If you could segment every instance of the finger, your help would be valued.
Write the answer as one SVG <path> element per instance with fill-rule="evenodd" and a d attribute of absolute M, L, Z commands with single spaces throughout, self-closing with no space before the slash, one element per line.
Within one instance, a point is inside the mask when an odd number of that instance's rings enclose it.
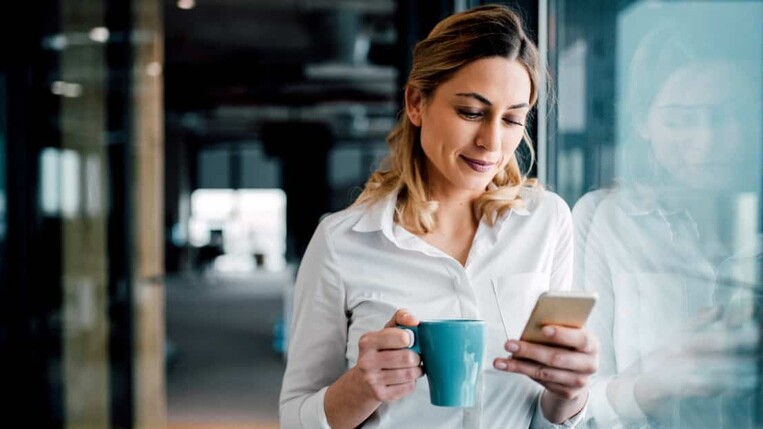
<path fill-rule="evenodd" d="M 571 388 L 579 389 L 585 387 L 588 383 L 588 374 L 583 374 L 561 369 L 553 368 L 534 362 L 517 359 L 495 359 L 494 366 L 499 369 L 504 368 L 505 371 L 526 375 L 535 380 L 541 382 L 553 382 Z"/>
<path fill-rule="evenodd" d="M 407 326 L 416 326 L 419 324 L 419 320 L 407 309 L 398 309 L 395 313 L 385 326 L 385 328 L 390 328 L 394 327 L 398 325 Z"/>
<path fill-rule="evenodd" d="M 512 340 L 506 343 L 506 350 L 512 353 L 513 358 L 519 358 L 534 361 L 550 367 L 571 370 L 577 372 L 592 374 L 598 369 L 598 360 L 596 354 L 589 354 L 570 350 L 567 348 L 550 345 L 543 345 L 529 342 Z"/>
<path fill-rule="evenodd" d="M 683 345 L 682 351 L 694 353 L 728 355 L 750 353 L 757 354 L 760 346 L 760 338 L 756 328 L 752 329 L 728 330 L 704 332 L 692 335 L 687 339 Z"/>
<path fill-rule="evenodd" d="M 405 349 L 399 350 L 387 350 L 379 352 L 377 356 L 381 365 L 380 367 L 384 369 L 395 369 L 419 367 L 421 362 L 420 356 L 416 353 L 410 350 Z"/>
<path fill-rule="evenodd" d="M 411 337 L 409 331 L 398 328 L 386 328 L 380 331 L 370 332 L 362 335 L 358 342 L 359 350 L 362 352 L 373 350 L 382 350 L 401 349 L 409 346 Z"/>
<path fill-rule="evenodd" d="M 393 369 L 382 371 L 379 381 L 384 385 L 389 386 L 414 382 L 424 374 L 420 367 L 413 367 L 415 368 Z"/>
<path fill-rule="evenodd" d="M 409 394 L 415 390 L 416 386 L 416 381 L 406 383 L 388 386 L 384 390 L 385 397 L 383 402 L 389 402 L 397 400 Z"/>
<path fill-rule="evenodd" d="M 585 353 L 593 353 L 598 352 L 599 347 L 598 340 L 593 334 L 582 328 L 574 328 L 555 325 L 547 325 L 543 327 L 542 332 L 547 339 L 555 344 L 573 349 Z"/>

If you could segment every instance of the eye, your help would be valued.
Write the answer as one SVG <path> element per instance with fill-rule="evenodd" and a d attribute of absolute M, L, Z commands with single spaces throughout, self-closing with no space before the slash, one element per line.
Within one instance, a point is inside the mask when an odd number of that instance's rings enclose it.
<path fill-rule="evenodd" d="M 457 109 L 458 114 L 462 117 L 467 120 L 474 121 L 480 120 L 483 116 L 483 113 L 479 111 L 470 110 L 466 109 Z"/>
<path fill-rule="evenodd" d="M 524 122 L 521 118 L 511 117 L 504 117 L 503 119 L 505 123 L 506 123 L 511 126 L 515 126 L 524 127 Z"/>

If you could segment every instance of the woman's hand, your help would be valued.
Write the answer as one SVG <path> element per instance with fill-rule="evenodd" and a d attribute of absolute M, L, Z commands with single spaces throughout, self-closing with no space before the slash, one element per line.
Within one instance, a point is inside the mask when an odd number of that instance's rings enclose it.
<path fill-rule="evenodd" d="M 397 311 L 381 331 L 365 333 L 359 340 L 359 356 L 356 368 L 362 376 L 361 380 L 366 393 L 377 401 L 388 402 L 399 399 L 409 394 L 415 389 L 417 379 L 421 377 L 423 373 L 420 364 L 420 355 L 408 349 L 411 339 L 411 332 L 397 328 L 396 325 L 409 326 L 417 326 L 419 322 L 415 317 L 406 310 L 402 309 Z"/>
<path fill-rule="evenodd" d="M 580 329 L 549 325 L 543 328 L 543 334 L 555 345 L 547 345 L 515 340 L 508 341 L 504 347 L 511 353 L 506 359 L 499 358 L 494 360 L 494 368 L 526 375 L 538 382 L 546 388 L 541 404 L 545 415 L 552 422 L 559 423 L 567 420 L 581 410 L 587 398 L 589 377 L 597 371 L 599 360 L 599 341 L 593 334 L 584 329 Z"/>
<path fill-rule="evenodd" d="M 619 374 L 615 380 L 610 381 L 607 390 L 609 400 L 623 420 L 643 418 L 643 414 L 660 421 L 671 417 L 680 400 L 690 398 L 704 398 L 722 395 L 740 398 L 752 398 L 758 385 L 759 350 L 760 344 L 758 325 L 751 319 L 744 321 L 728 320 L 740 315 L 733 313 L 724 315 L 720 307 L 706 309 L 694 316 L 678 330 L 666 333 L 664 345 L 652 351 Z M 634 414 L 631 407 L 626 406 L 628 397 L 637 399 L 638 412 Z"/>
<path fill-rule="evenodd" d="M 417 326 L 420 322 L 406 310 L 401 309 L 396 312 L 382 330 L 364 334 L 359 341 L 359 357 L 356 365 L 347 372 L 328 388 L 324 401 L 324 405 L 329 425 L 333 428 L 354 428 L 360 425 L 384 402 L 391 402 L 410 394 L 415 388 L 417 379 L 423 375 L 419 355 L 408 349 L 411 337 L 409 331 L 394 327 L 398 325 L 409 326 Z"/>

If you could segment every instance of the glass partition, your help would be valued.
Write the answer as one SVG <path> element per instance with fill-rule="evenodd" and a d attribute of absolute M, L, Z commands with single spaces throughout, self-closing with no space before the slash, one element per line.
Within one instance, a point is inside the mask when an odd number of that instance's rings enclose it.
<path fill-rule="evenodd" d="M 573 209 L 576 231 L 576 288 L 597 292 L 600 298 L 589 325 L 601 338 L 603 361 L 591 396 L 588 427 L 745 428 L 759 427 L 758 345 L 761 296 L 761 217 L 762 149 L 761 112 L 763 50 L 763 3 L 736 1 L 625 1 L 588 3 L 559 0 L 548 2 L 548 51 L 557 103 L 548 121 L 549 180 Z"/>

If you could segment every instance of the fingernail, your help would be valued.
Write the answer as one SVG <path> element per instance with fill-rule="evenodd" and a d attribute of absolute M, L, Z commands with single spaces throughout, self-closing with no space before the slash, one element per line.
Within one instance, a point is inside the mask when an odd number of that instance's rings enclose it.
<path fill-rule="evenodd" d="M 407 313 L 403 315 L 403 319 L 410 320 L 412 317 L 413 316 L 409 313 Z"/>
<path fill-rule="evenodd" d="M 415 336 L 413 332 L 409 330 L 406 330 L 409 336 L 409 341 L 407 347 L 410 348 L 414 346 L 415 342 Z"/>
<path fill-rule="evenodd" d="M 555 328 L 548 326 L 544 327 L 543 326 L 542 332 L 548 337 L 552 337 L 555 333 Z"/>
<path fill-rule="evenodd" d="M 508 342 L 505 347 L 506 350 L 510 352 L 515 352 L 519 350 L 519 345 L 513 342 Z"/>
<path fill-rule="evenodd" d="M 494 365 L 496 369 L 504 370 L 507 368 L 507 364 L 503 361 L 496 361 Z"/>

